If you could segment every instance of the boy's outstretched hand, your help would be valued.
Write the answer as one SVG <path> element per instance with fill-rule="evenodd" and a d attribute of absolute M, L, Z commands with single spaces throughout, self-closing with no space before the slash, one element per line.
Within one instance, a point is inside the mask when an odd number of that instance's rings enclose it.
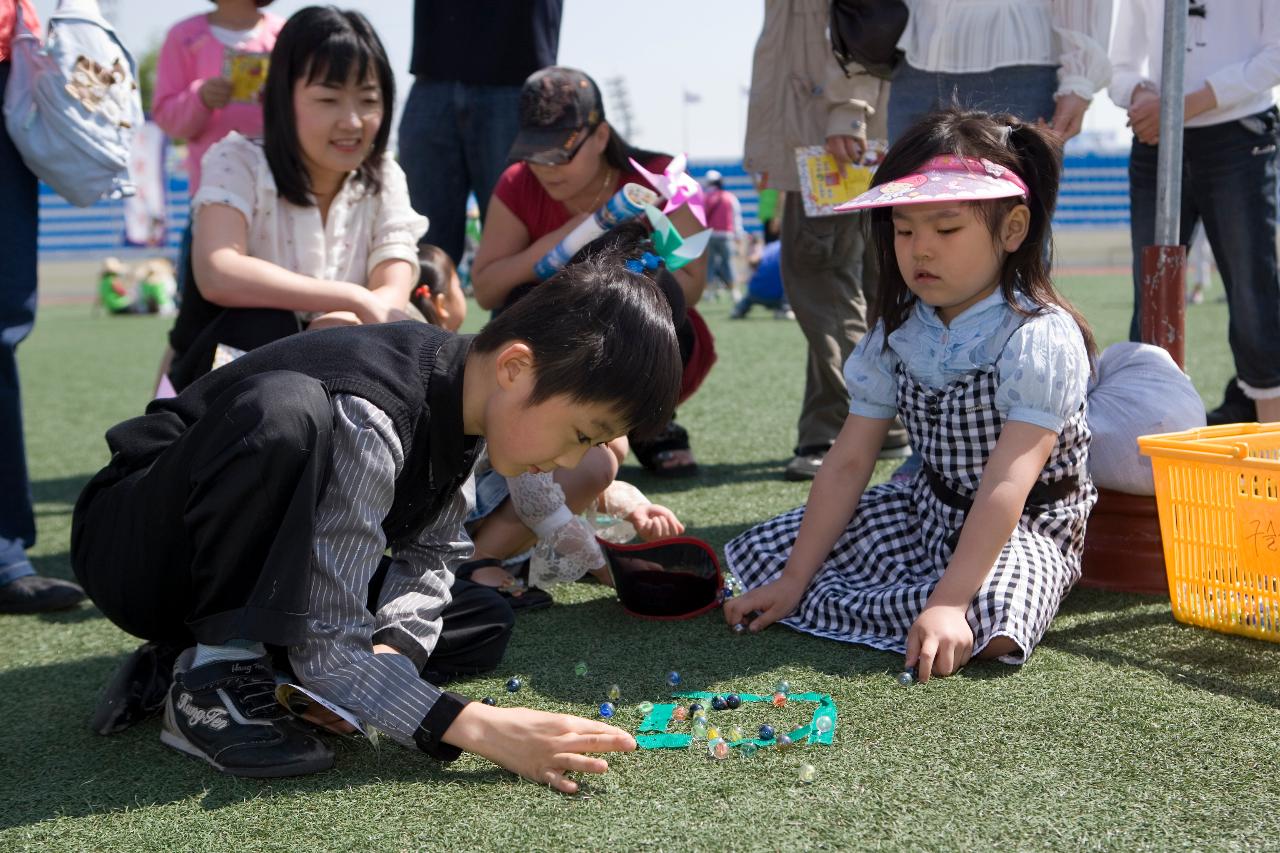
<path fill-rule="evenodd" d="M 950 676 L 966 664 L 972 656 L 974 637 L 966 617 L 966 608 L 938 605 L 926 606 L 909 630 L 907 639 L 906 668 L 916 667 L 920 682 L 927 682 L 931 676 Z"/>
<path fill-rule="evenodd" d="M 748 631 L 755 633 L 794 612 L 805 592 L 805 584 L 795 582 L 784 575 L 777 580 L 725 601 L 723 608 L 727 624 L 731 627 L 745 622 L 754 613 L 758 614 L 747 623 Z"/>
<path fill-rule="evenodd" d="M 495 763 L 528 779 L 545 784 L 565 793 L 576 793 L 579 784 L 565 776 L 567 772 L 606 773 L 609 764 L 604 760 L 584 753 L 629 752 L 637 748 L 634 736 L 620 729 L 600 722 L 569 715 L 544 712 L 525 708 L 497 708 L 474 702 L 465 706 L 445 733 L 443 740 L 466 751 L 484 756 Z"/>

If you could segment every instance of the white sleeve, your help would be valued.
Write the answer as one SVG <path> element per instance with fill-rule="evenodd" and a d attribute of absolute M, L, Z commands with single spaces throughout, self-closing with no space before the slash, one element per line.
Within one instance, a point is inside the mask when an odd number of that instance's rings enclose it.
<path fill-rule="evenodd" d="M 418 273 L 418 242 L 427 231 L 428 219 L 416 212 L 410 204 L 405 175 L 399 165 L 387 154 L 384 160 L 381 176 L 382 186 L 378 196 L 376 213 L 370 241 L 366 275 L 370 274 L 382 262 L 393 259 L 403 260 L 413 265 L 415 281 Z"/>
<path fill-rule="evenodd" d="M 1074 94 L 1090 100 L 1096 92 L 1106 87 L 1112 76 L 1112 64 L 1107 52 L 1112 22 L 1112 0 L 1054 0 L 1052 9 L 1053 29 L 1061 45 L 1059 77 L 1059 84 L 1056 95 Z"/>
<path fill-rule="evenodd" d="M 1110 52 L 1113 69 L 1108 93 L 1112 101 L 1123 110 L 1129 108 L 1134 90 L 1139 84 L 1151 81 L 1146 70 L 1153 47 L 1147 43 L 1146 5 L 1138 0 L 1121 0 L 1124 4 L 1115 26 Z"/>
<path fill-rule="evenodd" d="M 193 211 L 207 204 L 221 204 L 234 208 L 243 215 L 247 224 L 254 221 L 254 203 L 257 196 L 257 185 L 262 154 L 254 143 L 234 132 L 210 147 L 201 159 L 202 177 L 200 186 L 192 202 Z"/>

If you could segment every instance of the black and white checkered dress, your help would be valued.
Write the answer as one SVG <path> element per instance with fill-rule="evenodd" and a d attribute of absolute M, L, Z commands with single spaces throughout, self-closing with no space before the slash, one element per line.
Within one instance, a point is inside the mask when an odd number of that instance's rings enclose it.
<path fill-rule="evenodd" d="M 995 365 L 936 390 L 916 382 L 900 364 L 896 369 L 898 409 L 925 467 L 912 481 L 887 483 L 867 489 L 852 519 L 794 613 L 782 624 L 823 637 L 903 653 L 909 630 L 947 566 L 965 518 L 964 501 L 977 492 L 984 467 L 999 437 L 1004 418 L 995 405 L 999 379 Z M 1086 518 L 1097 496 L 1086 469 L 1089 434 L 1083 405 L 1067 421 L 1012 536 L 967 612 L 977 655 L 995 636 L 1009 636 L 1020 648 L 1002 661 L 1022 664 L 1045 633 L 1062 600 L 1079 577 Z M 749 590 L 779 578 L 797 535 L 805 509 L 801 507 L 756 526 L 728 543 L 725 554 L 730 569 Z"/>

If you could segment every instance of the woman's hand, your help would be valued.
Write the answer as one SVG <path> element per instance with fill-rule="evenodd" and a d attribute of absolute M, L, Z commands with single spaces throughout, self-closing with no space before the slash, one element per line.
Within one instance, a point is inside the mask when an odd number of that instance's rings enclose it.
<path fill-rule="evenodd" d="M 354 313 L 342 311 L 324 313 L 311 320 L 307 325 L 308 331 L 339 327 L 360 325 L 360 321 Z"/>
<path fill-rule="evenodd" d="M 759 613 L 747 626 L 753 634 L 795 611 L 806 589 L 806 585 L 793 580 L 785 574 L 777 580 L 726 601 L 723 607 L 727 624 L 732 626 L 743 623 L 750 614 Z"/>
<path fill-rule="evenodd" d="M 404 310 L 393 306 L 373 292 L 361 287 L 353 310 L 361 324 L 373 324 L 393 322 L 409 319 L 409 315 Z"/>
<path fill-rule="evenodd" d="M 637 749 L 634 737 L 621 729 L 599 722 L 569 715 L 550 713 L 523 708 L 499 708 L 472 702 L 463 708 L 443 736 L 445 742 L 482 756 L 528 779 L 545 784 L 565 793 L 576 793 L 579 785 L 564 774 L 571 772 L 602 774 L 608 770 L 608 761 L 585 753 L 628 752 Z"/>
<path fill-rule="evenodd" d="M 680 535 L 685 529 L 672 510 L 664 506 L 653 504 L 644 504 L 626 516 L 626 520 L 634 527 L 639 537 L 646 542 Z"/>
<path fill-rule="evenodd" d="M 1081 132 L 1084 115 L 1090 105 L 1090 101 L 1078 95 L 1069 93 L 1056 98 L 1055 111 L 1048 125 L 1050 130 L 1064 143 Z"/>
<path fill-rule="evenodd" d="M 907 640 L 906 668 L 916 667 L 920 682 L 927 682 L 932 674 L 941 677 L 952 675 L 968 662 L 972 656 L 974 637 L 966 618 L 966 608 L 941 605 L 927 606 L 909 629 Z"/>

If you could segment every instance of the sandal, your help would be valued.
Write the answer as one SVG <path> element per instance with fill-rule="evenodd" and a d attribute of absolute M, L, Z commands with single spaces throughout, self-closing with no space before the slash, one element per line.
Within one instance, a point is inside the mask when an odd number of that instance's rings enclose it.
<path fill-rule="evenodd" d="M 647 441 L 631 440 L 631 448 L 637 459 L 646 470 L 656 476 L 670 478 L 692 477 L 698 473 L 698 464 L 693 461 L 684 461 L 680 458 L 686 454 L 691 458 L 691 450 L 687 431 L 673 420 L 658 435 Z"/>
<path fill-rule="evenodd" d="M 524 562 L 514 575 L 510 582 L 502 586 L 494 586 L 470 580 L 476 569 L 492 567 L 505 568 L 504 560 L 494 558 L 482 558 L 465 562 L 459 566 L 455 572 L 455 580 L 466 580 L 494 590 L 506 599 L 513 611 L 525 611 L 541 609 L 551 606 L 553 602 L 551 595 L 544 590 L 527 586 L 523 577 L 527 576 L 528 562 Z"/>

